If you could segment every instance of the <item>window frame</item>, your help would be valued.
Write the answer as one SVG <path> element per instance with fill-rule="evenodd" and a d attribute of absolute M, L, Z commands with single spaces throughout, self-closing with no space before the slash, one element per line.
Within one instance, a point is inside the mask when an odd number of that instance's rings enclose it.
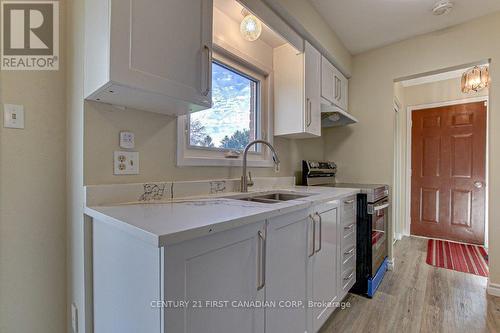
<path fill-rule="evenodd" d="M 262 126 L 261 120 L 262 116 L 262 91 L 263 81 L 265 81 L 265 77 L 260 74 L 240 66 L 240 68 L 235 68 L 233 60 L 231 64 L 224 62 L 218 57 L 214 57 L 212 62 L 253 82 L 256 84 L 255 95 L 255 113 L 254 117 L 255 139 L 261 138 Z M 187 149 L 196 149 L 216 151 L 221 151 L 225 153 L 236 150 L 231 148 L 211 147 L 207 147 L 191 145 L 190 136 L 190 132 L 191 124 L 190 119 L 191 115 L 188 113 L 186 121 L 186 134 L 187 136 L 186 141 Z M 260 145 L 255 145 L 255 149 L 249 150 L 249 153 L 260 153 Z M 198 112 L 203 112 L 203 110 Z"/>
<path fill-rule="evenodd" d="M 214 52 L 213 57 L 214 61 L 229 69 L 246 76 L 250 79 L 259 81 L 257 89 L 257 101 L 260 111 L 256 113 L 255 121 L 260 123 L 258 127 L 256 123 L 257 130 L 256 139 L 263 139 L 273 143 L 273 120 L 272 122 L 273 109 L 270 96 L 272 96 L 272 71 L 266 69 L 254 64 L 250 59 L 244 59 L 220 47 L 216 47 L 218 52 Z M 189 138 L 189 115 L 185 115 L 177 117 L 177 166 L 242 166 L 242 155 L 238 158 L 226 158 L 224 154 L 234 149 L 194 146 L 190 145 Z M 250 150 L 248 156 L 248 166 L 253 167 L 273 167 L 272 158 L 269 149 L 261 149 L 258 144 L 258 151 Z"/>

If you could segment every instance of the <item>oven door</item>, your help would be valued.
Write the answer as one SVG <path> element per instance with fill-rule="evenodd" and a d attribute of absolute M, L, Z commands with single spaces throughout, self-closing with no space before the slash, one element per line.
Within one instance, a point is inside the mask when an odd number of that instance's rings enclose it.
<path fill-rule="evenodd" d="M 372 275 L 375 274 L 385 258 L 388 254 L 388 226 L 389 222 L 388 217 L 388 212 L 390 205 L 388 198 L 386 197 L 372 204 L 368 204 L 368 214 L 370 214 L 372 228 L 371 233 L 372 259 Z"/>

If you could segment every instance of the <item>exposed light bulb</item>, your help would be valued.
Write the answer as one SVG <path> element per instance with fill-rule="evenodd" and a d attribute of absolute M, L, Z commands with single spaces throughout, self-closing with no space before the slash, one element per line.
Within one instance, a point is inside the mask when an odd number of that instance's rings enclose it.
<path fill-rule="evenodd" d="M 333 122 L 336 122 L 340 120 L 340 115 L 336 112 L 334 113 L 328 117 L 329 120 Z"/>
<path fill-rule="evenodd" d="M 240 31 L 243 37 L 244 38 L 249 41 L 253 41 L 257 40 L 260 36 L 262 32 L 262 25 L 259 19 L 253 15 L 249 14 L 245 16 L 240 25 Z"/>

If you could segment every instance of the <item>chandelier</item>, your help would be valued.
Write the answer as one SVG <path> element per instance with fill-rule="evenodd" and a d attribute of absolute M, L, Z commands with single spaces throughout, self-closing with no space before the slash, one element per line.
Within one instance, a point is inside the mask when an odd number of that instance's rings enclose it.
<path fill-rule="evenodd" d="M 467 70 L 462 76 L 461 85 L 461 89 L 463 93 L 471 93 L 478 92 L 488 87 L 490 83 L 490 79 L 488 66 L 476 66 L 471 69 Z"/>

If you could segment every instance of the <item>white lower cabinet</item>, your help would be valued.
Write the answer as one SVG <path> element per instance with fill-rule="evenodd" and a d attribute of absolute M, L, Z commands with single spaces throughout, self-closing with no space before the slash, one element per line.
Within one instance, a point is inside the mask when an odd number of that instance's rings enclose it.
<path fill-rule="evenodd" d="M 312 215 L 314 219 L 313 237 L 314 241 L 313 246 L 314 250 L 309 258 L 308 263 L 309 267 L 308 271 L 309 275 L 308 284 L 309 296 L 309 302 L 313 302 L 309 308 L 310 322 L 309 329 L 313 332 L 317 332 L 322 326 L 335 309 L 335 302 L 340 301 L 340 295 L 338 286 L 339 274 L 339 269 L 338 264 L 339 258 L 338 215 L 338 201 L 334 201 L 314 208 Z"/>
<path fill-rule="evenodd" d="M 201 332 L 220 333 L 264 333 L 264 308 L 257 306 L 258 302 L 264 302 L 266 284 L 265 277 L 265 222 L 260 222 L 165 248 L 165 258 L 164 299 L 170 301 L 190 301 L 189 306 L 182 308 L 165 308 L 165 332 L 197 333 Z"/>
<path fill-rule="evenodd" d="M 303 333 L 307 331 L 307 253 L 311 243 L 308 237 L 308 228 L 312 221 L 307 210 L 288 214 L 268 220 L 267 244 L 266 299 L 274 305 L 266 309 L 266 332 L 279 333 Z"/>
<path fill-rule="evenodd" d="M 214 333 L 316 333 L 335 309 L 332 302 L 340 302 L 355 281 L 355 202 L 350 198 L 339 201 L 335 200 L 305 209 L 275 217 L 211 235 L 160 248 L 147 243 L 105 222 L 95 221 L 93 231 L 94 332 L 99 333 L 109 332 Z"/>

